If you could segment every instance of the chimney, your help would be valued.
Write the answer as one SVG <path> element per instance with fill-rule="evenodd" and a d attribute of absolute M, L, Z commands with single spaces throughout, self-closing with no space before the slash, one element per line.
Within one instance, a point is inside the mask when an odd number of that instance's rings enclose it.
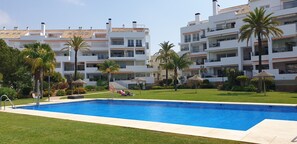
<path fill-rule="evenodd" d="M 107 19 L 109 20 L 108 24 L 109 22 L 109 27 L 108 31 L 111 32 L 112 30 L 112 19 L 111 18 Z"/>
<path fill-rule="evenodd" d="M 109 23 L 107 21 L 106 25 L 106 29 L 108 33 L 109 31 Z"/>
<path fill-rule="evenodd" d="M 18 30 L 18 27 L 14 27 L 14 30 Z"/>
<path fill-rule="evenodd" d="M 4 25 L 3 30 L 6 30 L 6 27 Z"/>
<path fill-rule="evenodd" d="M 132 22 L 133 28 L 137 28 L 137 22 L 135 21 Z"/>
<path fill-rule="evenodd" d="M 29 30 L 29 27 L 26 27 L 26 30 Z"/>
<path fill-rule="evenodd" d="M 195 16 L 195 21 L 197 25 L 200 21 L 200 13 L 196 13 Z"/>
<path fill-rule="evenodd" d="M 45 33 L 46 29 L 46 26 L 44 22 L 41 22 L 41 32 L 42 36 L 45 36 L 46 32 Z"/>
<path fill-rule="evenodd" d="M 213 16 L 217 15 L 218 13 L 218 1 L 217 0 L 213 0 Z"/>

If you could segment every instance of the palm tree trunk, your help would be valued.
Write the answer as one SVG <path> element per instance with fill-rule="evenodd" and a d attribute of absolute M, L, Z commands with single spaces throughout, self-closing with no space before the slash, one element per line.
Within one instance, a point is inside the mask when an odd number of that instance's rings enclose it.
<path fill-rule="evenodd" d="M 174 81 L 175 91 L 177 91 L 177 69 L 175 67 L 174 72 Z"/>
<path fill-rule="evenodd" d="M 108 90 L 110 88 L 109 83 L 110 85 L 111 74 L 112 73 L 108 73 Z"/>
<path fill-rule="evenodd" d="M 166 86 L 168 86 L 168 68 L 166 68 Z"/>
<path fill-rule="evenodd" d="M 259 58 L 258 72 L 261 73 L 262 71 L 262 52 L 263 54 L 262 43 L 261 34 L 260 33 L 256 34 L 258 35 L 258 44 Z M 258 82 L 258 86 L 259 92 L 262 92 L 262 78 L 260 77 Z"/>
<path fill-rule="evenodd" d="M 78 70 L 77 61 L 77 52 L 79 51 L 75 51 L 75 66 L 74 77 L 74 81 L 78 80 L 77 79 L 77 68 Z"/>
<path fill-rule="evenodd" d="M 41 96 L 40 94 L 41 99 L 43 96 L 43 79 L 44 73 L 43 68 L 41 68 L 40 73 L 40 88 L 41 86 L 40 91 Z"/>
<path fill-rule="evenodd" d="M 38 76 L 38 72 L 36 71 L 34 75 L 34 88 L 33 92 L 36 93 L 37 93 L 38 85 L 38 78 L 39 80 Z"/>

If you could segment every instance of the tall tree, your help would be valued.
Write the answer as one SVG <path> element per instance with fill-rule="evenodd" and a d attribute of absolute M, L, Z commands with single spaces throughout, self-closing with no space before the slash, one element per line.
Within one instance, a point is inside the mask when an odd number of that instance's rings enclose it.
<path fill-rule="evenodd" d="M 68 50 L 73 49 L 75 53 L 75 62 L 74 67 L 75 65 L 74 74 L 74 81 L 77 80 L 77 71 L 78 67 L 77 63 L 78 55 L 78 51 L 89 50 L 88 48 L 89 48 L 88 44 L 85 41 L 81 36 L 72 36 L 74 37 L 69 40 L 71 41 L 69 41 L 65 44 L 63 45 L 67 46 L 61 50 Z"/>
<path fill-rule="evenodd" d="M 55 54 L 48 44 L 35 43 L 33 44 L 29 44 L 25 45 L 25 49 L 22 52 L 23 55 L 26 62 L 30 65 L 31 65 L 31 70 L 34 76 L 35 84 L 34 92 L 37 92 L 38 86 L 38 79 L 41 83 L 41 97 L 43 93 L 43 77 L 45 72 L 49 70 L 53 71 L 55 67 L 56 60 L 55 59 Z"/>
<path fill-rule="evenodd" d="M 266 14 L 266 10 L 263 8 L 256 8 L 256 9 L 248 14 L 246 18 L 243 19 L 244 25 L 240 28 L 240 32 L 241 34 L 239 40 L 240 41 L 242 41 L 247 40 L 247 44 L 252 36 L 259 39 L 258 40 L 258 48 L 259 58 L 258 73 L 262 72 L 262 59 L 263 49 L 262 44 L 263 38 L 266 38 L 268 41 L 271 35 L 275 37 L 280 37 L 283 33 L 283 31 L 277 27 L 279 24 L 279 22 L 275 21 L 272 16 L 273 14 L 274 13 Z M 262 85 L 260 80 L 259 85 L 259 90 L 262 91 Z"/>
<path fill-rule="evenodd" d="M 156 59 L 157 60 L 159 60 L 161 64 L 161 67 L 166 70 L 166 83 L 167 87 L 169 85 L 168 82 L 168 73 L 169 67 L 168 69 L 168 64 L 170 60 L 172 55 L 175 53 L 173 49 L 174 45 L 175 46 L 174 44 L 169 42 L 169 41 L 161 43 L 158 45 L 162 48 L 157 52 L 158 55 Z"/>
<path fill-rule="evenodd" d="M 27 66 L 28 65 L 24 64 L 24 60 L 22 56 L 21 57 L 21 53 L 18 49 L 10 47 L 6 44 L 4 40 L 0 39 L 0 66 L 0 71 L 3 75 L 3 80 L 2 78 L 3 84 L 2 82 L 3 86 L 12 87 L 18 91 L 23 90 L 21 89 L 31 87 L 31 78 L 30 71 Z"/>
<path fill-rule="evenodd" d="M 100 71 L 107 74 L 108 76 L 108 85 L 109 87 L 109 83 L 111 78 L 111 74 L 115 72 L 118 72 L 120 68 L 120 67 L 115 61 L 109 60 L 105 60 L 104 62 L 98 65 L 99 67 L 99 71 Z"/>
<path fill-rule="evenodd" d="M 178 75 L 178 70 L 182 70 L 186 68 L 190 68 L 188 67 L 193 63 L 189 57 L 188 58 L 188 53 L 186 53 L 181 56 L 177 55 L 179 54 L 173 53 L 175 54 L 172 54 L 171 58 L 168 64 L 168 68 L 172 69 L 174 72 L 174 81 L 175 91 L 177 91 Z"/>

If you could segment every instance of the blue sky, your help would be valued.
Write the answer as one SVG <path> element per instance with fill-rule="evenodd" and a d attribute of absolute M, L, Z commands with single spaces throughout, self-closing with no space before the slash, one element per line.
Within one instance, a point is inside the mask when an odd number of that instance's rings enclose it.
<path fill-rule="evenodd" d="M 28 25 L 30 29 L 40 29 L 40 22 L 45 22 L 48 29 L 64 29 L 69 27 L 73 28 L 77 28 L 81 26 L 84 28 L 104 28 L 108 18 L 113 18 L 112 24 L 116 27 L 121 27 L 124 23 L 126 27 L 130 27 L 135 19 L 139 24 L 143 24 L 150 29 L 151 33 L 152 54 L 156 52 L 159 48 L 158 44 L 164 41 L 170 41 L 176 45 L 175 50 L 179 48 L 178 44 L 180 40 L 180 28 L 186 25 L 188 21 L 194 20 L 194 14 L 198 12 L 201 13 L 201 19 L 204 20 L 208 18 L 208 16 L 212 15 L 212 0 L 103 0 L 24 0 L 1 0 L 0 11 L 0 24 L 1 28 L 5 26 L 10 29 L 17 25 L 20 29 L 25 29 Z M 248 0 L 219 0 L 219 3 L 222 8 L 243 4 L 247 4 Z"/>

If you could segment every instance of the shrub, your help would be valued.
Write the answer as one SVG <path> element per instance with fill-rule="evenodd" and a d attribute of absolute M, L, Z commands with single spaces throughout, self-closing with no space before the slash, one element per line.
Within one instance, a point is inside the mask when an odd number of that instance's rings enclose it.
<path fill-rule="evenodd" d="M 66 89 L 66 95 L 72 95 L 72 90 L 68 89 L 67 91 Z"/>
<path fill-rule="evenodd" d="M 171 85 L 173 81 L 172 79 L 168 79 L 168 85 Z M 163 85 L 166 85 L 166 79 L 163 79 Z"/>
<path fill-rule="evenodd" d="M 6 95 L 12 100 L 16 98 L 17 98 L 17 92 L 13 89 L 5 87 L 1 87 L 0 90 L 0 98 L 2 95 Z"/>
<path fill-rule="evenodd" d="M 30 92 L 32 91 L 31 87 L 25 87 L 23 88 L 22 88 L 19 94 L 19 98 L 26 98 L 30 97 Z"/>
<path fill-rule="evenodd" d="M 240 86 L 233 86 L 231 90 L 232 91 L 244 91 L 244 87 Z"/>
<path fill-rule="evenodd" d="M 205 89 L 214 88 L 216 87 L 212 84 L 211 83 L 207 84 L 202 84 L 201 83 L 200 88 Z"/>
<path fill-rule="evenodd" d="M 267 90 L 274 90 L 275 88 L 275 82 L 273 78 L 265 78 L 265 85 Z M 258 84 L 259 78 L 254 78 L 251 80 L 251 84 L 255 86 L 256 87 L 258 87 Z M 264 81 L 263 78 L 262 81 Z"/>
<path fill-rule="evenodd" d="M 179 84 L 178 89 L 191 89 L 193 88 L 187 85 L 180 85 Z"/>
<path fill-rule="evenodd" d="M 255 92 L 257 89 L 255 86 L 251 85 L 244 87 L 244 91 L 249 92 Z"/>
<path fill-rule="evenodd" d="M 57 84 L 54 88 L 58 90 L 67 89 L 69 86 L 70 85 L 66 82 L 61 82 Z"/>
<path fill-rule="evenodd" d="M 175 87 L 171 86 L 166 86 L 168 87 L 162 86 L 152 86 L 152 89 L 156 90 L 159 89 L 173 89 Z M 138 89 L 139 89 L 139 88 L 138 87 Z"/>
<path fill-rule="evenodd" d="M 96 89 L 96 91 L 102 91 L 108 89 L 107 87 L 99 86 L 97 86 Z"/>
<path fill-rule="evenodd" d="M 211 82 L 207 79 L 204 79 L 202 83 L 203 84 L 209 84 Z"/>
<path fill-rule="evenodd" d="M 108 87 L 108 82 L 107 81 L 99 80 L 97 82 L 97 86 L 104 87 Z"/>
<path fill-rule="evenodd" d="M 85 89 L 88 91 L 95 91 L 96 89 L 96 87 L 91 85 L 87 85 L 86 87 L 85 85 Z"/>
<path fill-rule="evenodd" d="M 75 88 L 73 92 L 73 94 L 85 94 L 86 92 L 85 88 L 79 87 L 80 88 Z"/>
<path fill-rule="evenodd" d="M 65 96 L 66 94 L 65 90 L 58 90 L 56 94 L 56 96 Z"/>
<path fill-rule="evenodd" d="M 48 93 L 49 95 L 48 91 L 44 91 L 43 93 L 43 97 L 48 97 Z M 51 90 L 50 92 L 50 96 L 53 96 L 53 94 Z"/>
<path fill-rule="evenodd" d="M 240 75 L 242 76 L 238 76 L 237 75 L 236 80 L 240 82 L 241 86 L 245 86 L 245 84 L 248 80 L 248 77 L 244 75 Z"/>

